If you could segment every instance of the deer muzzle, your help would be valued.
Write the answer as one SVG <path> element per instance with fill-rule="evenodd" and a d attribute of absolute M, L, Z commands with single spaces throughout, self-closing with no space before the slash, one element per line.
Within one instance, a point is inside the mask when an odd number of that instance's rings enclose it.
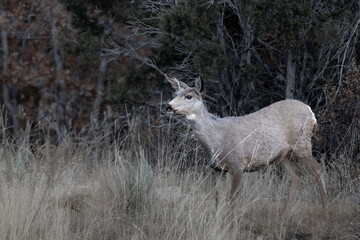
<path fill-rule="evenodd" d="M 176 113 L 176 110 L 172 108 L 173 107 L 169 104 L 167 104 L 165 108 L 167 112 L 171 112 Z"/>

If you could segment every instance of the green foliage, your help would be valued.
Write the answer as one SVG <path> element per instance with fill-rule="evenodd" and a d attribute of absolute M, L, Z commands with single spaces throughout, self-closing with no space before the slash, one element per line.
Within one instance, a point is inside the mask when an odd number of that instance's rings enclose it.
<path fill-rule="evenodd" d="M 184 42 L 186 44 L 192 43 L 196 45 L 200 43 L 191 41 L 197 39 L 197 40 L 206 39 L 214 35 L 214 30 L 216 30 L 216 26 L 215 24 L 219 16 L 219 11 L 217 5 L 213 4 L 208 7 L 204 4 L 208 1 L 200 0 L 196 0 L 192 1 L 188 0 L 184 0 L 179 2 L 174 8 L 167 12 L 162 16 L 161 25 L 161 29 L 165 32 L 174 36 L 181 36 L 180 42 Z"/>
<path fill-rule="evenodd" d="M 353 20 L 353 14 L 346 10 L 343 10 L 343 7 L 339 8 L 327 9 L 317 14 L 314 20 L 313 25 L 309 32 L 309 36 L 312 36 L 315 44 L 320 44 L 318 45 L 330 43 L 335 45 L 337 48 L 341 46 L 336 46 L 339 41 L 339 38 L 344 36 L 339 36 L 339 32 L 341 32 L 341 29 L 347 29 L 351 27 L 351 23 Z M 344 19 L 348 19 L 350 21 L 344 21 Z"/>
<path fill-rule="evenodd" d="M 279 48 L 284 48 L 288 50 L 293 48 L 301 43 L 301 41 L 305 40 L 300 33 L 304 30 L 305 25 L 311 13 L 311 5 L 309 1 L 283 0 L 268 1 L 264 0 L 256 0 L 249 3 L 255 6 L 253 11 L 247 14 L 251 14 L 255 21 L 256 31 L 259 38 L 268 42 L 273 46 Z"/>
<path fill-rule="evenodd" d="M 323 44 L 329 41 L 337 41 L 340 27 L 346 27 L 341 25 L 344 19 L 349 19 L 349 22 L 353 22 L 354 14 L 348 10 L 351 4 L 332 0 L 325 3 L 308 1 L 285 0 L 266 1 L 268 0 L 251 0 L 246 3 L 239 1 L 245 7 L 245 13 L 253 18 L 255 22 L 255 27 L 256 35 L 261 39 L 269 43 L 273 46 L 277 48 L 288 50 L 294 49 L 310 40 L 317 44 Z M 317 8 L 317 12 L 313 10 Z M 252 6 L 250 9 L 248 5 Z"/>
<path fill-rule="evenodd" d="M 217 73 L 219 68 L 224 65 L 225 56 L 223 54 L 223 50 L 220 44 L 217 31 L 217 25 L 220 15 L 220 9 L 218 4 L 206 5 L 208 1 L 200 0 L 182 0 L 178 4 L 161 16 L 160 27 L 163 33 L 158 37 L 161 44 L 159 56 L 160 62 L 165 65 L 171 63 L 175 64 L 183 61 L 187 59 L 191 64 L 195 72 L 200 73 L 205 77 L 210 77 Z"/>
<path fill-rule="evenodd" d="M 335 154 L 331 158 L 338 156 L 345 155 L 349 163 L 354 162 L 352 163 L 360 164 L 360 88 L 360 66 L 357 66 L 355 59 L 353 59 L 350 68 L 340 86 L 331 86 L 327 87 L 328 100 L 326 106 L 326 110 L 319 120 L 319 131 L 317 141 L 320 151 L 324 151 L 327 154 Z M 333 151 L 326 152 L 327 149 L 333 149 Z"/>
<path fill-rule="evenodd" d="M 125 20 L 129 14 L 127 9 L 128 4 L 126 0 L 109 0 L 105 1 L 99 0 L 79 0 L 75 1 L 69 0 L 59 0 L 65 7 L 67 11 L 71 13 L 72 19 L 72 25 L 76 28 L 81 32 L 88 32 L 94 35 L 99 35 L 105 30 L 100 20 L 104 20 L 104 17 L 109 17 L 116 21 L 120 22 Z"/>
<path fill-rule="evenodd" d="M 98 59 L 99 45 L 98 39 L 91 34 L 91 33 L 87 31 L 88 32 L 78 32 L 75 37 L 76 37 L 76 41 L 75 42 L 67 39 L 64 37 L 60 37 L 60 45 L 61 49 L 60 49 L 62 56 L 78 56 L 79 58 L 79 67 L 85 67 L 96 59 Z"/>
<path fill-rule="evenodd" d="M 70 1 L 64 0 L 60 2 L 65 3 L 67 11 L 71 12 L 72 17 L 71 21 L 72 25 L 76 28 L 81 32 L 89 32 L 94 35 L 99 35 L 103 31 L 102 27 L 100 27 L 98 23 L 98 19 L 90 16 L 91 8 L 89 12 L 85 2 L 79 1 Z"/>
<path fill-rule="evenodd" d="M 189 0 L 167 1 L 137 0 L 133 1 L 119 0 L 102 1 L 98 0 L 80 1 L 60 0 L 72 15 L 73 25 L 79 30 L 76 43 L 64 41 L 63 53 L 80 56 L 81 62 L 87 62 L 99 55 L 99 48 L 112 48 L 114 41 L 126 51 L 136 51 L 137 58 L 135 62 L 126 57 L 121 57 L 121 70 L 108 71 L 108 99 L 116 105 L 138 106 L 148 101 L 152 90 L 164 79 L 155 70 L 140 64 L 139 58 L 145 61 L 150 58 L 159 69 L 169 74 L 181 75 L 182 79 L 189 82 L 196 74 L 201 74 L 204 79 L 215 79 L 212 83 L 207 84 L 207 92 L 217 109 L 217 113 L 222 116 L 252 112 L 273 102 L 284 98 L 287 81 L 287 65 L 291 55 L 291 66 L 295 71 L 294 81 L 295 87 L 294 97 L 310 104 L 318 112 L 326 103 L 321 99 L 326 99 L 323 89 L 325 83 L 338 84 L 343 76 L 348 64 L 357 51 L 358 41 L 355 27 L 357 21 L 359 6 L 357 1 L 333 0 L 300 1 L 292 0 L 237 0 L 227 1 Z M 104 31 L 107 23 L 113 21 L 112 30 Z M 106 40 L 109 36 L 112 42 Z"/>
<path fill-rule="evenodd" d="M 109 90 L 108 99 L 110 101 L 116 105 L 121 105 L 125 103 L 129 106 L 136 105 L 141 105 L 145 100 L 145 95 L 148 91 L 151 81 L 158 76 L 153 73 L 154 70 L 149 67 L 145 66 L 129 66 L 125 75 L 121 77 L 109 76 L 107 80 L 108 82 L 108 92 Z"/>
<path fill-rule="evenodd" d="M 207 79 L 212 78 L 217 75 L 220 69 L 224 66 L 226 62 L 226 58 L 223 54 L 223 50 L 220 46 L 217 40 L 218 39 L 214 40 L 205 40 L 198 48 L 194 57 L 194 66 L 195 68 L 203 77 Z"/>
<path fill-rule="evenodd" d="M 112 43 L 118 40 L 113 30 L 121 28 L 130 15 L 132 3 L 126 0 L 111 0 L 107 1 L 97 0 L 81 0 L 77 1 L 67 0 L 59 0 L 71 15 L 71 24 L 77 31 L 75 36 L 75 40 L 69 40 L 64 37 L 61 40 L 61 51 L 64 56 L 68 55 L 77 56 L 77 60 L 80 68 L 90 68 L 97 63 L 103 48 L 111 49 L 113 47 Z M 126 102 L 142 102 L 141 91 L 145 85 L 141 87 L 138 85 L 143 83 L 145 78 L 141 75 L 142 71 L 138 73 L 130 67 L 126 76 L 120 77 L 112 72 L 109 66 L 107 79 L 108 85 L 108 99 L 117 105 Z M 124 64 L 131 64 L 130 61 Z"/>

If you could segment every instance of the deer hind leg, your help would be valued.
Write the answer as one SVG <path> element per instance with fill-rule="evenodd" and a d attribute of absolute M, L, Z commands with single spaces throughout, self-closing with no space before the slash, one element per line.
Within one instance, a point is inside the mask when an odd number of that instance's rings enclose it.
<path fill-rule="evenodd" d="M 317 182 L 319 189 L 321 197 L 323 208 L 327 216 L 326 209 L 328 203 L 323 172 L 321 165 L 315 160 L 312 154 L 312 145 L 311 140 L 313 128 L 313 124 L 304 124 L 303 131 L 298 140 L 293 151 L 296 158 L 304 164 L 306 168 L 308 168 L 310 172 L 315 178 Z"/>
<path fill-rule="evenodd" d="M 302 176 L 302 171 L 297 165 L 291 156 L 287 155 L 280 162 L 283 168 L 287 171 L 291 178 L 290 189 L 286 202 L 285 207 L 285 212 L 289 212 L 290 206 L 291 208 L 294 206 L 297 194 L 297 190 Z"/>
<path fill-rule="evenodd" d="M 317 182 L 319 189 L 322 202 L 323 208 L 326 209 L 328 203 L 324 178 L 322 168 L 320 164 L 315 160 L 311 153 L 310 153 L 306 155 L 296 155 L 299 160 L 308 168 L 310 172 L 315 178 Z"/>

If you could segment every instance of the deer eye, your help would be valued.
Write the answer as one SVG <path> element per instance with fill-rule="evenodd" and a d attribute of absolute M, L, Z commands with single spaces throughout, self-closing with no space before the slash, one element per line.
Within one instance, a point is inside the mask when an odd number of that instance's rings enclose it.
<path fill-rule="evenodd" d="M 186 95 L 185 98 L 190 100 L 191 98 L 192 100 L 192 96 L 190 95 Z"/>

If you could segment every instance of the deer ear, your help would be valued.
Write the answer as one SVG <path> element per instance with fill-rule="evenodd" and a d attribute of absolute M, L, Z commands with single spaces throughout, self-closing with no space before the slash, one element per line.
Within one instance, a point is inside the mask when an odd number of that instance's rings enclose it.
<path fill-rule="evenodd" d="M 199 76 L 198 76 L 195 81 L 195 86 L 196 90 L 200 93 L 201 97 L 204 97 L 205 95 L 205 88 L 204 83 L 201 77 Z"/>
<path fill-rule="evenodd" d="M 173 89 L 176 93 L 187 88 L 189 88 L 188 85 L 181 81 L 180 81 L 174 77 L 170 77 L 166 76 L 167 81 L 170 83 Z"/>

